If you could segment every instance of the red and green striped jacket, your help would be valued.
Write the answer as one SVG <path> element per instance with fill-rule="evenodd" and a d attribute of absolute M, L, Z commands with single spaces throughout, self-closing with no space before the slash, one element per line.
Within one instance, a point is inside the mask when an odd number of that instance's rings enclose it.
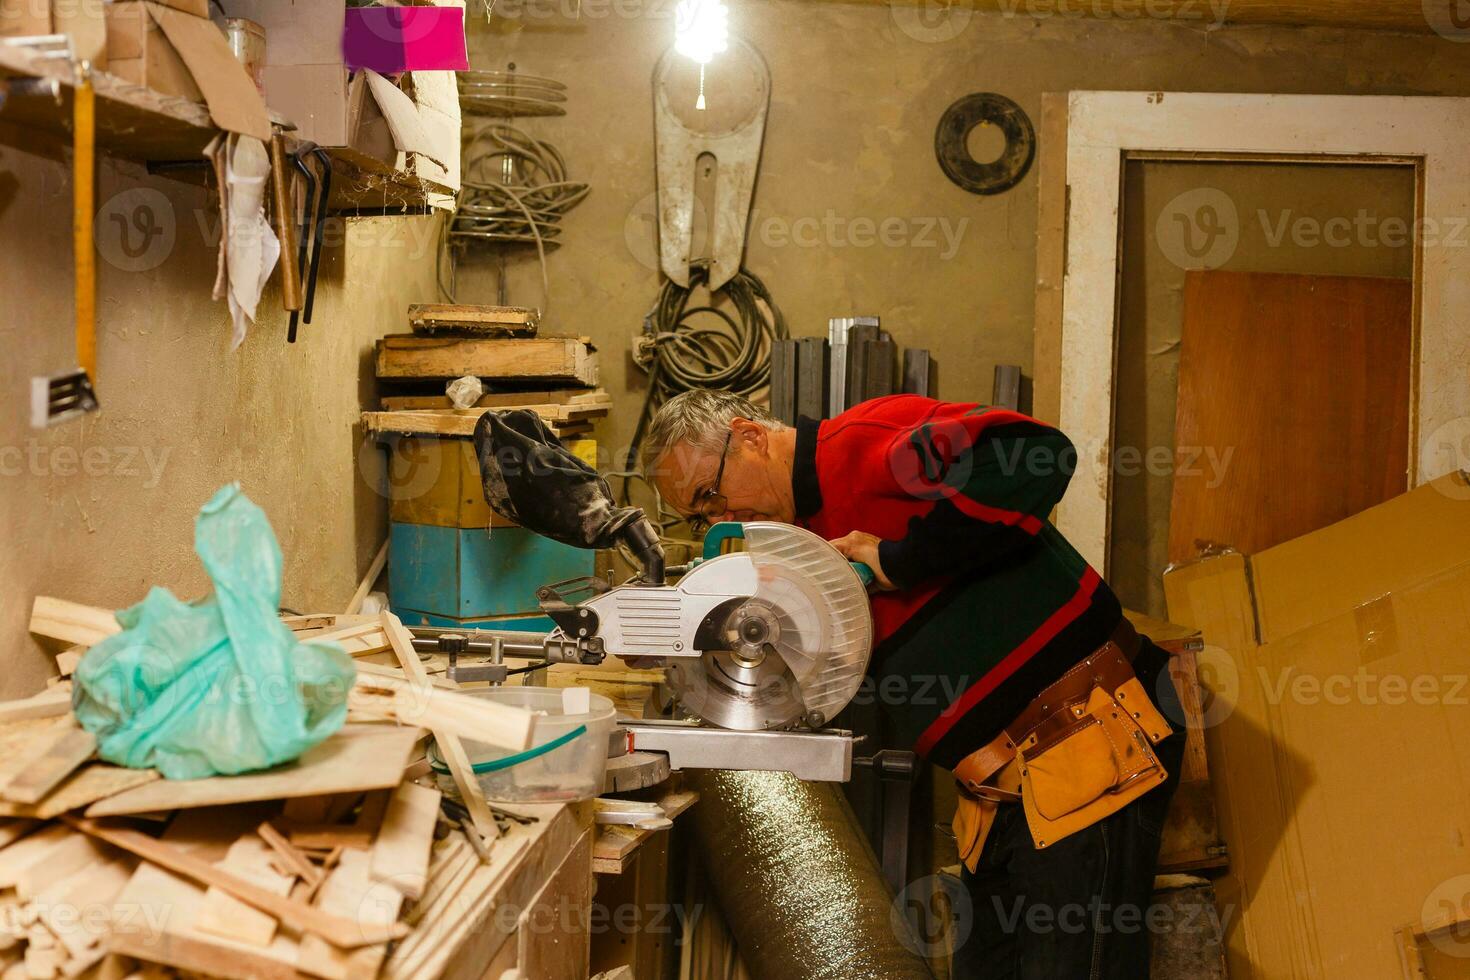
<path fill-rule="evenodd" d="M 1108 639 L 1123 614 L 1114 594 L 1048 520 L 1076 465 L 1072 443 L 1054 428 L 1015 412 L 969 404 L 944 403 L 913 395 L 896 395 L 864 403 L 830 420 L 799 422 L 793 478 L 798 522 L 828 540 L 858 530 L 880 537 L 880 565 L 900 591 L 873 594 L 875 646 L 866 693 L 876 702 L 891 747 L 909 747 L 947 769 L 994 738 L 1039 692 Z"/>

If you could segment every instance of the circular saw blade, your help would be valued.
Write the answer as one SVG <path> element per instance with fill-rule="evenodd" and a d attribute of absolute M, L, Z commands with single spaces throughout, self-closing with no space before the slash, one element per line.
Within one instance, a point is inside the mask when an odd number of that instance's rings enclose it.
<path fill-rule="evenodd" d="M 816 728 L 826 723 L 852 699 L 866 670 L 872 642 L 872 622 L 865 587 L 845 558 L 818 536 L 798 527 L 770 522 L 744 524 L 745 554 L 712 559 L 690 573 L 689 581 L 722 560 L 750 560 L 759 579 L 755 596 L 731 608 L 718 626 L 719 649 L 706 650 L 700 658 L 671 667 L 668 681 L 686 711 L 721 727 L 746 730 L 783 729 L 799 723 Z"/>

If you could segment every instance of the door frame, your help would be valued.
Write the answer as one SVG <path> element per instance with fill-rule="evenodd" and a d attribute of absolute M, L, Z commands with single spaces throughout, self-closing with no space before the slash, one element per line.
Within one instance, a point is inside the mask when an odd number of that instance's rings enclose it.
<path fill-rule="evenodd" d="M 1470 237 L 1470 154 L 1464 153 L 1463 134 L 1470 131 L 1470 99 L 1439 97 L 1251 95 L 1093 91 L 1066 95 L 1064 220 L 1039 222 L 1043 234 L 1060 224 L 1061 249 L 1043 247 L 1043 255 L 1058 255 L 1063 271 L 1059 319 L 1054 303 L 1038 304 L 1037 351 L 1056 351 L 1059 397 L 1057 422 L 1078 448 L 1077 469 L 1055 519 L 1058 528 L 1094 567 L 1107 574 L 1113 486 L 1112 467 L 1123 175 L 1127 160 L 1251 161 L 1410 166 L 1415 170 L 1416 227 L 1460 228 L 1457 246 L 1415 234 L 1408 461 L 1410 487 L 1430 480 L 1456 467 L 1455 453 L 1438 444 L 1446 427 L 1465 424 L 1470 408 Z M 1044 318 L 1060 320 L 1060 343 Z M 1043 209 L 1058 197 L 1042 187 Z M 1038 390 L 1048 365 L 1037 360 Z M 1046 283 L 1048 269 L 1038 268 L 1038 284 Z"/>

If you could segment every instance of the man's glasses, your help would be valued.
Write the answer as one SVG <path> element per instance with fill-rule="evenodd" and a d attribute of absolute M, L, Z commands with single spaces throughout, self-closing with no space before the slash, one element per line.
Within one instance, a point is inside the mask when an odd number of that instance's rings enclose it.
<path fill-rule="evenodd" d="M 711 487 L 701 492 L 694 500 L 693 506 L 697 514 L 689 518 L 689 523 L 695 532 L 702 532 L 715 522 L 728 511 L 728 501 L 725 495 L 719 492 L 733 431 L 727 433 L 714 482 Z"/>

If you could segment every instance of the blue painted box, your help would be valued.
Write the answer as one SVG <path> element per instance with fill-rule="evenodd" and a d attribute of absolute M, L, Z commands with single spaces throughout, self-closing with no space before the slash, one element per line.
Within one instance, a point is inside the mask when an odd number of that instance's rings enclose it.
<path fill-rule="evenodd" d="M 594 573 L 595 552 L 558 543 L 520 527 L 456 528 L 394 522 L 390 526 L 389 586 L 391 607 L 410 625 L 470 625 L 478 620 L 541 617 L 536 590 L 543 585 Z M 451 623 L 428 622 L 439 619 L 455 621 Z"/>

